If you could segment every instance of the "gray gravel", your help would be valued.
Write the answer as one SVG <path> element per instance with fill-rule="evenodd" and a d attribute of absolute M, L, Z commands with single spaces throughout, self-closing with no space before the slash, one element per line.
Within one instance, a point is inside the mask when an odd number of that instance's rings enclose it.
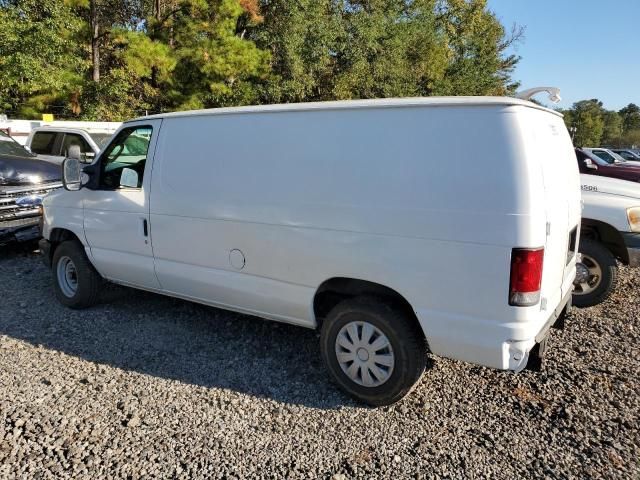
<path fill-rule="evenodd" d="M 399 404 L 378 410 L 361 406 L 338 391 L 329 381 L 320 361 L 317 333 L 129 289 L 109 287 L 100 306 L 84 311 L 71 311 L 59 305 L 52 294 L 50 273 L 29 249 L 1 247 L 0 254 L 0 478 L 116 477 L 313 478 L 535 478 L 640 478 L 639 390 L 640 384 L 640 271 L 622 268 L 619 294 L 603 305 L 573 314 L 564 332 L 553 331 L 545 372 L 512 374 L 436 358 L 414 392 Z"/>

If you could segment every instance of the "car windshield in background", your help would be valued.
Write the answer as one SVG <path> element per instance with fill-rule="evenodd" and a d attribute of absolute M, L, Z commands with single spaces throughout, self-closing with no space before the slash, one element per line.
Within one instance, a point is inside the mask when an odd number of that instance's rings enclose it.
<path fill-rule="evenodd" d="M 624 158 L 625 160 L 630 161 L 640 161 L 640 156 L 630 151 L 623 150 L 621 151 L 617 151 L 613 152 Z"/>
<path fill-rule="evenodd" d="M 112 134 L 108 133 L 89 133 L 90 136 L 101 150 L 106 146 L 111 138 L 112 138 Z"/>
<path fill-rule="evenodd" d="M 619 154 L 615 152 L 610 151 L 609 153 L 614 157 L 615 161 L 615 163 L 626 163 L 627 161 L 626 159 Z"/>
<path fill-rule="evenodd" d="M 30 157 L 34 156 L 9 136 L 2 132 L 0 132 L 0 155 L 6 155 L 24 157 Z"/>
<path fill-rule="evenodd" d="M 623 158 L 618 156 L 608 152 L 604 150 L 592 150 L 592 153 L 608 163 L 611 164 L 619 163 L 624 162 Z"/>

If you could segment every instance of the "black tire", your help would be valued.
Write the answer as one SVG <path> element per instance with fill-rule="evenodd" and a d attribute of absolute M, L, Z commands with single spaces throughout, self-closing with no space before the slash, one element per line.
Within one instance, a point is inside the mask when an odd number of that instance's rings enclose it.
<path fill-rule="evenodd" d="M 83 246 L 77 241 L 71 240 L 60 243 L 54 251 L 52 262 L 52 270 L 55 295 L 61 303 L 66 306 L 75 309 L 79 309 L 86 308 L 93 305 L 97 302 L 103 284 L 103 280 L 88 259 L 84 251 Z M 58 267 L 61 261 L 66 262 L 69 258 L 75 268 L 75 276 L 77 283 L 77 287 L 75 291 L 72 295 L 65 293 L 65 288 L 59 284 Z"/>
<path fill-rule="evenodd" d="M 597 305 L 605 301 L 615 289 L 617 281 L 617 277 L 618 267 L 614 256 L 605 246 L 598 242 L 590 239 L 585 239 L 580 241 L 579 252 L 587 257 L 583 258 L 584 263 L 594 261 L 602 272 L 599 284 L 592 290 L 587 293 L 582 294 L 575 291 L 572 298 L 573 305 L 582 308 Z"/>
<path fill-rule="evenodd" d="M 416 320 L 399 308 L 389 303 L 365 297 L 344 300 L 332 309 L 322 325 L 320 340 L 323 360 L 333 379 L 344 391 L 361 401 L 374 406 L 390 405 L 400 400 L 410 392 L 425 369 L 427 358 L 427 345 L 422 332 Z M 395 362 L 389 378 L 383 383 L 377 386 L 366 386 L 358 384 L 343 371 L 337 358 L 336 349 L 336 339 L 341 329 L 352 321 L 366 321 L 383 333 L 388 339 L 393 351 Z"/>

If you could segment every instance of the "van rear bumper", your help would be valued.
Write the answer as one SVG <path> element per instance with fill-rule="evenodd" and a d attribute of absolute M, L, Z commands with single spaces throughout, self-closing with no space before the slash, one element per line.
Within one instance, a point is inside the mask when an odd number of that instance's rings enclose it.
<path fill-rule="evenodd" d="M 448 318 L 438 322 L 433 322 L 433 312 L 417 310 L 417 314 L 426 336 L 431 352 L 440 356 L 464 361 L 492 368 L 520 372 L 528 366 L 530 356 L 534 357 L 529 367 L 535 369 L 535 363 L 541 359 L 550 328 L 556 324 L 560 325 L 570 307 L 572 294 L 570 288 L 545 322 L 532 331 L 525 324 L 499 324 L 489 320 L 484 321 L 474 318 Z M 524 326 L 528 334 L 522 336 L 518 335 Z"/>
<path fill-rule="evenodd" d="M 640 233 L 622 232 L 622 234 L 627 250 L 629 261 L 629 266 L 636 267 L 640 266 Z"/>
<path fill-rule="evenodd" d="M 532 349 L 528 353 L 528 359 L 525 368 L 534 371 L 540 371 L 546 350 L 549 333 L 551 327 L 564 328 L 565 320 L 571 309 L 572 305 L 571 301 L 573 292 L 571 290 L 566 296 L 561 305 L 559 305 L 545 325 L 535 337 L 536 343 Z"/>

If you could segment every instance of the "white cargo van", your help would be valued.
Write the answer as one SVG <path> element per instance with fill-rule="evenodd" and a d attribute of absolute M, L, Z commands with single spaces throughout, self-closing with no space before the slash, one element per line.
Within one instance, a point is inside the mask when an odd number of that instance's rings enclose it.
<path fill-rule="evenodd" d="M 63 166 L 67 191 L 51 194 L 44 200 L 43 254 L 52 266 L 55 292 L 62 303 L 76 309 L 94 304 L 101 290 L 101 279 L 257 316 L 321 330 L 321 354 L 336 383 L 357 398 L 376 405 L 393 403 L 408 393 L 424 371 L 426 352 L 500 369 L 518 371 L 539 358 L 548 330 L 569 303 L 574 279 L 580 210 L 580 183 L 572 143 L 560 115 L 535 104 L 513 98 L 459 97 L 369 100 L 217 109 L 152 116 L 125 123 L 91 166 L 80 166 L 76 150 Z"/>

